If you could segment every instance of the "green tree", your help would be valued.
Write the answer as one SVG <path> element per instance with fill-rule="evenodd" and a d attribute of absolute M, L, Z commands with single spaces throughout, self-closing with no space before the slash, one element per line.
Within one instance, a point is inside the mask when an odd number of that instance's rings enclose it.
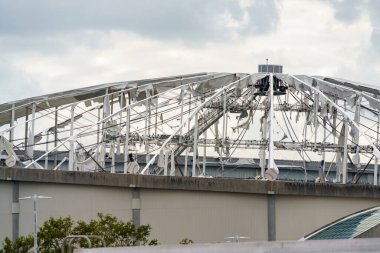
<path fill-rule="evenodd" d="M 69 235 L 96 235 L 104 238 L 107 247 L 111 247 L 139 245 L 158 245 L 157 239 L 149 240 L 151 229 L 150 225 L 142 225 L 138 227 L 134 226 L 131 221 L 125 222 L 112 215 L 105 215 L 101 213 L 98 213 L 97 218 L 93 219 L 88 222 L 82 221 L 78 221 L 75 226 L 71 217 L 50 218 L 39 228 L 38 237 L 39 252 L 44 253 L 60 253 L 62 242 L 65 237 Z M 29 235 L 25 236 L 21 236 L 14 241 L 10 240 L 7 236 L 2 244 L 3 248 L 0 253 L 26 253 L 33 248 L 33 235 Z M 93 247 L 98 247 L 102 246 L 100 240 L 92 238 L 91 241 Z M 83 240 L 79 240 L 75 246 L 88 247 L 87 243 Z"/>
<path fill-rule="evenodd" d="M 14 242 L 10 238 L 6 237 L 2 243 L 3 249 L 0 250 L 0 253 L 27 253 L 32 247 L 33 249 L 34 239 L 32 235 L 28 235 L 26 236 L 22 236 L 18 237 Z"/>
<path fill-rule="evenodd" d="M 149 240 L 149 236 L 151 232 L 151 228 L 150 225 L 142 225 L 136 228 L 131 221 L 125 222 L 112 215 L 105 215 L 99 212 L 96 220 L 90 220 L 88 223 L 84 221 L 79 221 L 76 226 L 73 230 L 73 234 L 78 235 L 97 235 L 102 237 L 105 241 L 107 246 L 112 247 L 131 246 L 139 244 L 146 245 L 155 245 L 158 243 L 157 240 Z M 97 246 L 101 245 L 100 241 L 92 238 L 92 244 Z M 84 246 L 84 243 L 80 244 Z"/>
<path fill-rule="evenodd" d="M 193 244 L 194 243 L 193 240 L 186 238 L 182 239 L 179 243 L 179 244 L 184 245 Z"/>
<path fill-rule="evenodd" d="M 56 219 L 51 217 L 39 228 L 38 235 L 38 240 L 39 252 L 44 253 L 56 252 L 60 252 L 63 239 L 72 233 L 73 221 L 71 217 L 58 218 Z"/>

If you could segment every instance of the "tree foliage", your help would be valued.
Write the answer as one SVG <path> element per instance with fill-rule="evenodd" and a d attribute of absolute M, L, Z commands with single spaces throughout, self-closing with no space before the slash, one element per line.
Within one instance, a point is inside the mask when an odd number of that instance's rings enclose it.
<path fill-rule="evenodd" d="M 106 245 L 110 247 L 131 246 L 139 244 L 146 245 L 154 245 L 155 240 L 150 241 L 149 238 L 151 230 L 150 225 L 142 225 L 138 227 L 134 226 L 133 222 L 125 222 L 121 220 L 114 216 L 98 213 L 97 219 L 88 221 L 88 223 L 84 221 L 79 221 L 77 226 L 73 230 L 73 234 L 78 235 L 97 235 L 102 237 L 105 241 Z M 100 246 L 101 244 L 100 240 L 93 239 L 92 244 Z"/>
<path fill-rule="evenodd" d="M 187 245 L 195 243 L 193 241 L 193 240 L 186 238 L 183 239 L 178 243 L 182 245 Z"/>
<path fill-rule="evenodd" d="M 93 219 L 88 222 L 82 221 L 78 221 L 74 226 L 74 222 L 71 217 L 50 218 L 39 228 L 38 235 L 38 244 L 39 248 L 38 252 L 43 253 L 58 253 L 60 252 L 63 239 L 69 235 L 95 235 L 103 238 L 107 247 L 117 247 L 139 245 L 158 245 L 157 239 L 149 240 L 151 229 L 150 225 L 143 225 L 136 227 L 131 221 L 125 222 L 112 215 L 98 213 L 97 218 Z M 29 235 L 25 236 L 21 236 L 14 241 L 10 240 L 7 236 L 2 244 L 3 248 L 0 253 L 27 253 L 33 246 L 33 235 Z M 91 238 L 92 247 L 99 247 L 103 245 L 100 240 L 95 238 Z M 87 247 L 89 246 L 85 240 L 78 240 L 74 246 Z"/>
<path fill-rule="evenodd" d="M 7 237 L 4 240 L 2 244 L 3 245 L 3 249 L 0 250 L 0 253 L 25 253 L 29 251 L 29 249 L 33 247 L 33 235 L 29 235 L 25 236 L 21 236 L 14 241 L 13 241 Z"/>
<path fill-rule="evenodd" d="M 71 217 L 67 217 L 63 218 L 61 217 L 56 219 L 51 217 L 46 221 L 44 222 L 43 226 L 39 228 L 38 234 L 38 238 L 39 252 L 44 253 L 56 252 L 60 252 L 62 242 L 64 238 L 72 233 L 72 228 L 74 223 Z"/>

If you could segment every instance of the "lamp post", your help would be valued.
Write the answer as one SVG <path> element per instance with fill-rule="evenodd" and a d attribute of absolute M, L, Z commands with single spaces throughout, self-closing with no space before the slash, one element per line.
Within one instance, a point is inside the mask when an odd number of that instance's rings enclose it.
<path fill-rule="evenodd" d="M 33 195 L 25 197 L 19 198 L 19 200 L 33 199 L 33 204 L 34 222 L 34 253 L 37 253 L 37 207 L 36 205 L 37 199 L 49 199 L 52 197 L 46 196 L 34 194 Z"/>

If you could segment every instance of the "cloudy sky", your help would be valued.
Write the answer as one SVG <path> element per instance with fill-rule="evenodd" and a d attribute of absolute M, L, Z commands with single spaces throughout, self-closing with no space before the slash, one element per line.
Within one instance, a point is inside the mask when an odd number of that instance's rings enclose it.
<path fill-rule="evenodd" d="M 258 64 L 269 58 L 270 63 L 283 64 L 286 73 L 334 76 L 380 86 L 380 45 L 380 1 L 374 0 L 132 0 L 0 0 L 0 104 L 27 97 L 109 82 L 209 71 L 242 72 L 256 72 Z"/>

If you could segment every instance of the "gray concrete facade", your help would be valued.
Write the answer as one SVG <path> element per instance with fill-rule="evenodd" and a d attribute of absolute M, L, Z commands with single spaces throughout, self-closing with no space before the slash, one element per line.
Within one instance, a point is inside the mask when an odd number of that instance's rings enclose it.
<path fill-rule="evenodd" d="M 18 198 L 36 193 L 54 197 L 38 202 L 39 225 L 49 217 L 70 216 L 75 220 L 88 220 L 95 217 L 98 212 L 108 213 L 125 220 L 131 220 L 136 224 L 150 224 L 152 228 L 152 238 L 157 238 L 162 244 L 176 244 L 185 237 L 197 242 L 222 242 L 226 237 L 238 235 L 250 237 L 254 241 L 279 240 L 295 240 L 341 217 L 366 208 L 380 205 L 380 187 L 368 185 L 352 185 L 322 184 L 276 181 L 275 182 L 251 180 L 150 176 L 101 173 L 59 171 L 12 168 L 0 168 L 0 239 L 3 240 L 5 236 L 12 238 L 32 232 L 32 203 L 28 201 L 17 202 Z"/>

